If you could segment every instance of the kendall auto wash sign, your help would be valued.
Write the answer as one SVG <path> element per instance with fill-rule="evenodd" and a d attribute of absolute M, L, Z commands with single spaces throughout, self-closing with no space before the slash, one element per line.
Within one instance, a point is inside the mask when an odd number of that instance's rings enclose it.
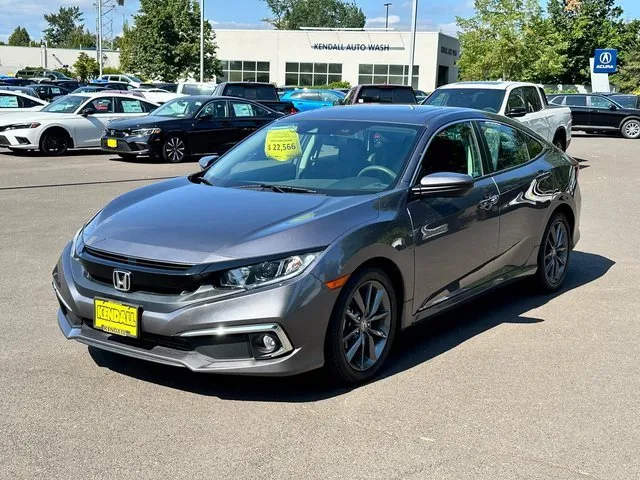
<path fill-rule="evenodd" d="M 331 43 L 315 43 L 311 45 L 311 49 L 318 50 L 341 51 L 390 51 L 390 44 L 353 44 Z"/>
<path fill-rule="evenodd" d="M 595 51 L 593 69 L 593 73 L 616 73 L 617 69 L 617 50 L 613 49 L 596 49 Z"/>

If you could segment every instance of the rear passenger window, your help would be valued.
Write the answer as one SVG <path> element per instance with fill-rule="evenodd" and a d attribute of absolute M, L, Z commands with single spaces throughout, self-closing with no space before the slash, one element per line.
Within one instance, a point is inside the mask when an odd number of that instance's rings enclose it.
<path fill-rule="evenodd" d="M 492 172 L 496 172 L 522 165 L 530 160 L 529 149 L 527 138 L 528 136 L 513 128 L 502 124 L 491 122 L 478 122 L 487 144 L 490 155 L 490 160 Z"/>
<path fill-rule="evenodd" d="M 544 145 L 534 138 L 526 134 L 526 139 L 529 156 L 530 159 L 533 159 L 540 155 L 544 149 Z"/>
<path fill-rule="evenodd" d="M 4 109 L 5 108 L 17 108 L 19 107 L 18 103 L 18 99 L 17 96 L 11 95 L 0 95 L 0 108 Z"/>
<path fill-rule="evenodd" d="M 585 106 L 586 108 L 586 96 L 567 96 L 566 99 L 565 105 L 568 106 Z"/>

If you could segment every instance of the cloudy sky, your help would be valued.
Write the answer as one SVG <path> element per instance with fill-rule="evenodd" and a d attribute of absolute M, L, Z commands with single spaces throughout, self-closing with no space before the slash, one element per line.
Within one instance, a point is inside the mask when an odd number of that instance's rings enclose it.
<path fill-rule="evenodd" d="M 95 0 L 25 0 L 0 0 L 0 11 L 4 13 L 0 18 L 0 40 L 6 41 L 10 34 L 17 25 L 26 27 L 32 38 L 39 39 L 46 25 L 42 14 L 56 11 L 61 6 L 79 6 L 84 13 L 85 23 L 91 31 L 95 31 L 96 19 Z M 215 28 L 266 28 L 265 24 L 260 21 L 270 14 L 265 3 L 259 0 L 205 0 L 205 16 L 213 22 Z M 418 17 L 418 26 L 420 30 L 440 30 L 451 35 L 456 33 L 455 16 L 470 16 L 473 12 L 473 0 L 420 0 L 419 4 Z M 368 19 L 367 27 L 384 27 L 385 15 L 384 2 L 392 1 L 389 11 L 389 25 L 401 30 L 409 30 L 411 11 L 411 0 L 356 0 L 357 4 L 363 9 Z M 123 19 L 131 17 L 138 8 L 138 0 L 125 0 L 125 6 L 117 8 L 114 14 L 114 34 L 120 33 Z M 640 18 L 640 0 L 619 0 L 619 4 L 625 9 L 625 16 L 632 18 Z"/>

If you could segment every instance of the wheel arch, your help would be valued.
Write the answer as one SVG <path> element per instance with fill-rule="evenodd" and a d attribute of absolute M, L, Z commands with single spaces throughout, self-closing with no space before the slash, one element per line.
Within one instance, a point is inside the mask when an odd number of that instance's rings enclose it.
<path fill-rule="evenodd" d="M 625 122 L 629 121 L 630 120 L 636 120 L 640 122 L 640 115 L 630 115 L 626 117 L 619 123 L 619 124 L 618 128 L 621 129 Z"/>
<path fill-rule="evenodd" d="M 38 144 L 38 148 L 40 148 L 41 141 L 43 137 L 46 133 L 53 132 L 63 132 L 66 136 L 69 142 L 69 149 L 75 148 L 75 143 L 73 137 L 67 128 L 57 124 L 54 124 L 43 128 L 37 140 Z"/>
<path fill-rule="evenodd" d="M 553 136 L 553 140 L 555 140 L 560 135 L 562 136 L 563 144 L 565 148 L 566 149 L 568 137 L 567 133 L 567 129 L 562 125 L 561 125 L 557 127 L 555 132 Z"/>

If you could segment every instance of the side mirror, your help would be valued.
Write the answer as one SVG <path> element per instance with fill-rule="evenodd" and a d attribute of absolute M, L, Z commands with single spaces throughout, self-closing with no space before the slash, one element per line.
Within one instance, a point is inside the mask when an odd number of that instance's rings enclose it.
<path fill-rule="evenodd" d="M 617 106 L 612 104 L 609 106 L 609 110 L 614 111 L 618 110 Z"/>
<path fill-rule="evenodd" d="M 200 159 L 198 163 L 202 171 L 208 168 L 219 159 L 219 155 L 208 155 L 210 156 L 205 156 L 201 158 Z"/>
<path fill-rule="evenodd" d="M 506 116 L 514 118 L 521 117 L 525 116 L 527 113 L 527 111 L 525 107 L 515 107 L 510 109 L 506 111 Z"/>
<path fill-rule="evenodd" d="M 94 108 L 90 107 L 86 107 L 81 111 L 81 115 L 86 117 L 87 116 L 92 115 L 96 113 L 96 111 Z"/>
<path fill-rule="evenodd" d="M 414 186 L 411 190 L 414 195 L 422 197 L 460 197 L 465 196 L 470 193 L 474 185 L 474 179 L 469 175 L 450 172 L 438 172 L 426 176 L 421 179 L 419 185 Z"/>

